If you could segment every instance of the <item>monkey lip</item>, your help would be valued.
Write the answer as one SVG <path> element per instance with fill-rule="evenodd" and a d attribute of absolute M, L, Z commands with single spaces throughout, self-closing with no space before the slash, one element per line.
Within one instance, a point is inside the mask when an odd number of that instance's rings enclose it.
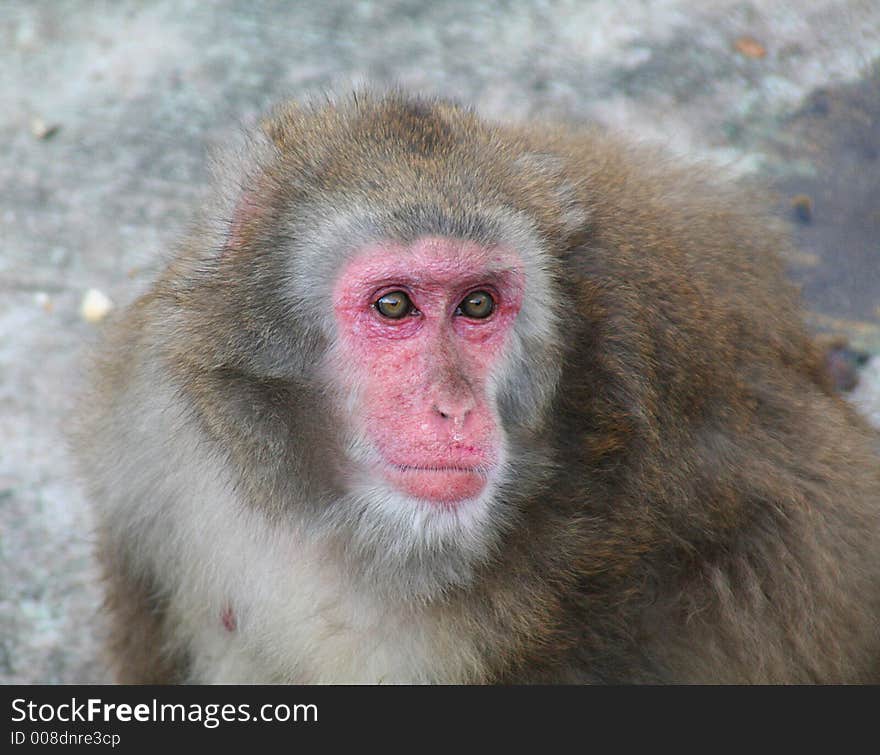
<path fill-rule="evenodd" d="M 399 490 L 413 497 L 447 505 L 456 504 L 480 494 L 488 481 L 485 467 L 458 465 L 416 465 L 391 463 L 386 469 L 386 475 L 391 483 Z"/>

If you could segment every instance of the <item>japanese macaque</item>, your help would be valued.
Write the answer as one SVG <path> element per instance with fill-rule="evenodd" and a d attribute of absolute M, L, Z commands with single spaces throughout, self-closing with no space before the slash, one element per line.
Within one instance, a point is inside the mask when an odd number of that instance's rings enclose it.
<path fill-rule="evenodd" d="M 214 199 L 154 285 L 109 328 L 92 389 L 81 404 L 75 443 L 97 512 L 113 663 L 121 682 L 460 683 L 779 683 L 880 681 L 880 464 L 878 436 L 836 394 L 775 253 L 789 242 L 753 202 L 689 165 L 590 130 L 543 124 L 495 125 L 454 104 L 399 94 L 364 93 L 329 104 L 281 107 L 221 163 Z"/>

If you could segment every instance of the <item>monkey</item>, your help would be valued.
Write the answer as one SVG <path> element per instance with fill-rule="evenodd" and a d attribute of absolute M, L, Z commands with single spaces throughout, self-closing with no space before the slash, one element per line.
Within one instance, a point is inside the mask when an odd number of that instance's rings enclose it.
<path fill-rule="evenodd" d="M 123 683 L 679 684 L 867 683 L 880 681 L 880 467 L 878 435 L 833 391 L 822 352 L 803 323 L 802 304 L 779 259 L 790 234 L 747 191 L 696 165 L 589 125 L 540 122 L 496 123 L 453 101 L 396 91 L 363 92 L 276 107 L 219 160 L 213 193 L 151 287 L 109 325 L 72 429 L 79 465 L 97 517 L 97 551 L 104 577 L 108 659 Z"/>

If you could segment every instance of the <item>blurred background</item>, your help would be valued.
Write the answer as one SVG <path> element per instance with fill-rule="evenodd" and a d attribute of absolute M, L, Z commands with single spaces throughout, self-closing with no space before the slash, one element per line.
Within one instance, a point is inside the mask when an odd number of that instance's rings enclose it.
<path fill-rule="evenodd" d="M 852 400 L 880 426 L 880 4 L 874 0 L 499 0 L 391 0 L 387 2 L 246 2 L 3 0 L 0 4 L 0 546 L 0 681 L 7 683 L 86 683 L 109 681 L 99 655 L 100 599 L 91 558 L 90 516 L 64 448 L 64 417 L 88 352 L 109 309 L 126 305 L 144 290 L 205 190 L 209 151 L 278 100 L 346 90 L 367 82 L 394 84 L 467 102 L 492 119 L 542 117 L 603 123 L 608 128 L 718 165 L 733 176 L 757 179 L 774 190 L 774 209 L 789 220 L 800 250 L 787 260 L 792 278 L 802 284 L 811 326 L 820 333 L 846 338 L 852 350 L 839 355 Z"/>

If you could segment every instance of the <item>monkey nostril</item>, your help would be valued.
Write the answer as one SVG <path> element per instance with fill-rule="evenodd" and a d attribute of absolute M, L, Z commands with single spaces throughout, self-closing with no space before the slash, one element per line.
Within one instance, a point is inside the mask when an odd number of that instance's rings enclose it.
<path fill-rule="evenodd" d="M 458 407 L 441 407 L 435 404 L 433 407 L 434 412 L 442 419 L 447 420 L 453 420 L 462 423 L 466 421 L 471 412 L 471 407 L 466 406 Z"/>

